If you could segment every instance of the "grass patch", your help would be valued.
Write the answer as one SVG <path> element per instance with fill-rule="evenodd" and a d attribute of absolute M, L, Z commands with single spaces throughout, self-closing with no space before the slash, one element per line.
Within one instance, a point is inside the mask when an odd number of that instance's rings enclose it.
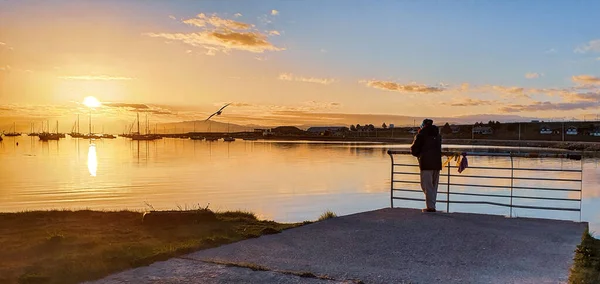
<path fill-rule="evenodd" d="M 571 270 L 569 281 L 571 283 L 580 283 L 585 284 L 600 283 L 600 240 L 593 238 L 586 229 L 586 231 L 582 237 L 582 241 L 575 251 L 574 264 Z"/>
<path fill-rule="evenodd" d="M 259 220 L 251 212 L 226 212 L 214 213 L 215 217 L 211 221 L 177 222 L 160 222 L 149 224 L 142 224 L 142 212 L 121 211 L 117 212 L 84 210 L 78 211 L 36 211 L 13 213 L 0 213 L 0 283 L 78 283 L 84 281 L 97 279 L 116 272 L 149 264 L 202 249 L 213 247 L 263 235 L 277 233 L 303 224 L 282 224 L 271 221 Z"/>
<path fill-rule="evenodd" d="M 320 215 L 320 216 L 317 221 L 321 221 L 326 220 L 328 219 L 337 217 L 337 215 L 333 212 L 329 210 L 327 210 L 327 211 Z"/>

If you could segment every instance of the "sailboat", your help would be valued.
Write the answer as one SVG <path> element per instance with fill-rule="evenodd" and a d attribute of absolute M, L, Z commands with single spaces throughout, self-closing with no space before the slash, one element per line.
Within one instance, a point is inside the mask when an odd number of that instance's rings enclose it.
<path fill-rule="evenodd" d="M 102 128 L 102 133 L 101 137 L 105 139 L 114 139 L 117 137 L 111 134 L 106 134 L 104 131 L 104 125 Z"/>
<path fill-rule="evenodd" d="M 190 135 L 190 139 L 193 140 L 204 140 L 204 137 L 200 135 L 199 136 L 196 132 L 196 121 L 194 121 L 194 130 L 192 135 Z"/>
<path fill-rule="evenodd" d="M 72 128 L 71 133 L 68 134 L 73 138 L 80 138 L 84 137 L 84 134 L 80 133 L 80 124 L 79 115 L 77 115 L 77 120 L 74 124 Z M 78 131 L 75 131 L 76 130 Z"/>
<path fill-rule="evenodd" d="M 30 133 L 28 133 L 28 136 L 39 136 L 39 133 L 35 132 L 34 131 L 34 123 L 31 123 L 31 126 Z"/>
<path fill-rule="evenodd" d="M 231 136 L 226 136 L 228 137 L 224 137 L 224 141 L 227 142 L 232 142 L 236 140 L 235 138 Z M 228 128 L 227 132 L 229 135 L 229 129 L 230 125 L 228 122 Z"/>
<path fill-rule="evenodd" d="M 139 112 L 137 115 L 137 133 L 134 133 L 131 137 L 132 140 L 151 140 L 162 139 L 162 137 L 156 134 L 149 134 L 148 124 L 148 120 L 146 115 L 146 134 L 142 134 L 140 133 L 140 129 Z"/>
<path fill-rule="evenodd" d="M 12 132 L 10 132 L 4 133 L 4 136 L 11 137 L 20 136 L 23 134 L 16 132 L 16 123 L 13 123 Z"/>
<path fill-rule="evenodd" d="M 61 136 L 58 132 L 58 120 L 56 123 L 56 133 L 45 132 L 40 134 L 39 133 L 39 138 L 41 141 L 58 140 L 62 137 Z M 48 123 L 48 125 L 48 132 L 50 128 Z"/>

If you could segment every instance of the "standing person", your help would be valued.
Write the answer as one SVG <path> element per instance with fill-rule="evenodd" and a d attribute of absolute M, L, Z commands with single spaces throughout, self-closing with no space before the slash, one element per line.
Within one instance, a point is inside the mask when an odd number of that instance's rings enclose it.
<path fill-rule="evenodd" d="M 425 195 L 426 203 L 426 208 L 421 210 L 424 212 L 436 212 L 435 206 L 436 202 L 440 172 L 442 168 L 441 146 L 442 142 L 442 138 L 439 132 L 439 128 L 433 124 L 433 120 L 429 119 L 424 119 L 411 147 L 411 154 L 418 159 L 420 170 L 420 179 L 421 187 Z"/>

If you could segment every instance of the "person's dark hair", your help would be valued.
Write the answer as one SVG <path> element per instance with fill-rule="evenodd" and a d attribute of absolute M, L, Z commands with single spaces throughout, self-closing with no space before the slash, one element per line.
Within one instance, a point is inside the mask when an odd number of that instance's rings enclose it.
<path fill-rule="evenodd" d="M 429 119 L 424 119 L 421 125 L 421 129 L 422 128 L 426 126 L 430 126 L 433 125 L 433 120 Z"/>

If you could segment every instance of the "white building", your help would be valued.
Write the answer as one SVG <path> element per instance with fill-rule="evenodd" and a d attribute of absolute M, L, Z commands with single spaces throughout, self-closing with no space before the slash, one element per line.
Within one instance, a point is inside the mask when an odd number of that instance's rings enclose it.
<path fill-rule="evenodd" d="M 551 134 L 553 133 L 552 129 L 548 128 L 550 127 L 544 126 L 540 128 L 540 134 L 547 135 Z"/>
<path fill-rule="evenodd" d="M 566 129 L 566 134 L 569 135 L 578 135 L 578 129 L 576 127 L 572 126 L 571 126 Z"/>

